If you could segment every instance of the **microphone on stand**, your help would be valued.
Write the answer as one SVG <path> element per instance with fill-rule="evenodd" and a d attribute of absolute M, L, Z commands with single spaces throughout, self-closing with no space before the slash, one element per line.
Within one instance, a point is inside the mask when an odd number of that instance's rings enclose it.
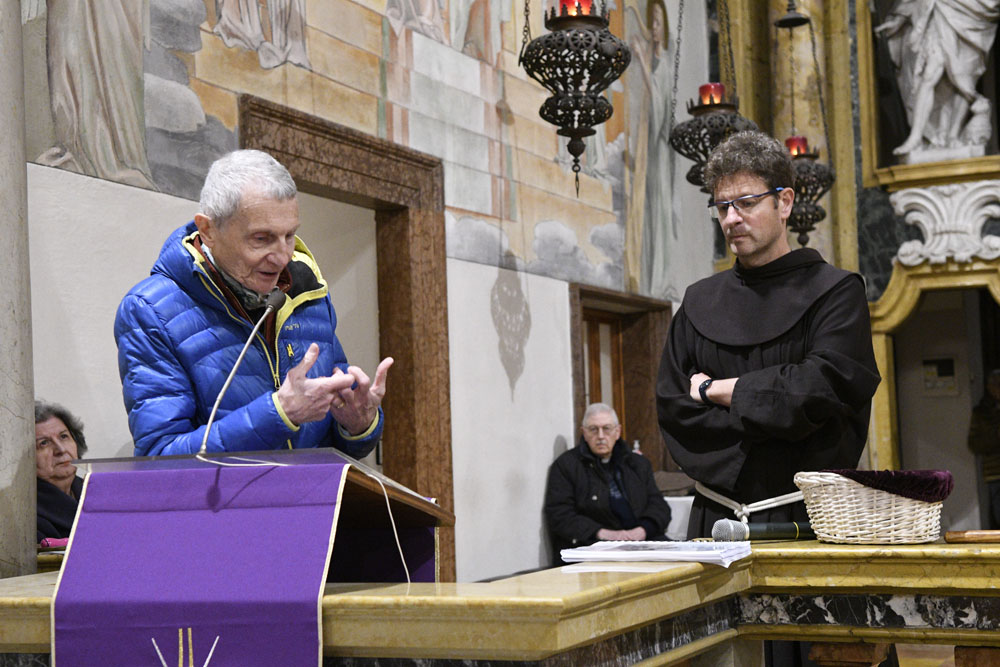
<path fill-rule="evenodd" d="M 221 401 L 244 357 L 246 352 L 263 323 L 271 312 L 281 307 L 287 298 L 285 293 L 276 287 L 269 293 L 265 303 L 265 311 L 257 322 L 242 349 L 232 369 L 220 391 L 214 404 L 207 423 L 202 443 L 197 456 L 200 457 L 206 453 L 207 445 L 210 429 Z"/>
<path fill-rule="evenodd" d="M 739 521 L 727 519 L 720 519 L 713 524 L 712 537 L 715 541 L 779 540 L 815 539 L 815 535 L 809 522 L 763 523 L 745 524 Z"/>

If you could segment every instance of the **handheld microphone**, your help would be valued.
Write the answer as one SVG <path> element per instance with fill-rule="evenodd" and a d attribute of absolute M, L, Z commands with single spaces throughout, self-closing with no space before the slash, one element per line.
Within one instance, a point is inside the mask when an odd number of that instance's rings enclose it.
<path fill-rule="evenodd" d="M 812 530 L 809 522 L 765 523 L 757 523 L 745 524 L 739 521 L 727 519 L 720 519 L 713 524 L 712 536 L 715 541 L 780 540 L 815 539 L 815 534 Z"/>
<path fill-rule="evenodd" d="M 199 457 L 206 453 L 207 445 L 210 429 L 221 401 L 244 357 L 246 352 L 263 323 L 271 312 L 281 307 L 287 298 L 285 293 L 276 287 L 269 293 L 265 303 L 265 311 L 252 330 L 223 386 L 220 391 L 214 404 L 207 423 L 201 446 L 197 455 Z"/>

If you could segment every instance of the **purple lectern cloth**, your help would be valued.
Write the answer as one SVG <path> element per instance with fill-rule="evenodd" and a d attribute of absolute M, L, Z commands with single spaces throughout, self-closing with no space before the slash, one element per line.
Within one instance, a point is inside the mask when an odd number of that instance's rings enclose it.
<path fill-rule="evenodd" d="M 174 467 L 168 464 L 113 472 L 91 472 L 58 587 L 53 609 L 53 664 L 62 667 L 81 665 L 203 665 L 211 652 L 210 665 L 319 665 L 322 653 L 320 603 L 328 556 L 347 465 L 343 463 L 315 463 L 277 467 L 220 468 L 214 465 L 187 461 Z"/>

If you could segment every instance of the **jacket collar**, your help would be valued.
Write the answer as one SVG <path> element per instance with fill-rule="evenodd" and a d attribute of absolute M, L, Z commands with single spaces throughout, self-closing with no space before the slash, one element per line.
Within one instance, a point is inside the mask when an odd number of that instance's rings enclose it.
<path fill-rule="evenodd" d="M 610 462 L 616 465 L 628 454 L 628 445 L 620 437 L 615 443 L 612 449 Z M 581 434 L 576 448 L 579 455 L 586 460 L 590 460 L 596 463 L 602 462 L 598 457 L 594 455 L 586 441 Z"/>
<path fill-rule="evenodd" d="M 198 234 L 196 224 L 192 221 L 174 230 L 166 240 L 150 273 L 163 275 L 174 282 L 194 299 L 210 307 L 221 308 L 220 301 L 224 293 L 211 278 L 206 266 L 208 262 L 195 245 Z M 293 277 L 288 299 L 279 312 L 279 321 L 283 320 L 282 313 L 289 313 L 305 301 L 328 296 L 328 286 L 312 254 L 303 241 L 296 236 L 295 247 L 289 269 Z"/>

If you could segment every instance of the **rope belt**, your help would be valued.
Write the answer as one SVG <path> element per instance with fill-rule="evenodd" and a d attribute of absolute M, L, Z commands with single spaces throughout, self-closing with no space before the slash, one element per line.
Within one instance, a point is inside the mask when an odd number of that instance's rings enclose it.
<path fill-rule="evenodd" d="M 746 525 L 751 513 L 795 503 L 803 499 L 802 491 L 798 491 L 746 504 L 739 503 L 706 487 L 699 482 L 695 482 L 695 490 L 705 497 L 732 510 L 737 518 Z"/>

